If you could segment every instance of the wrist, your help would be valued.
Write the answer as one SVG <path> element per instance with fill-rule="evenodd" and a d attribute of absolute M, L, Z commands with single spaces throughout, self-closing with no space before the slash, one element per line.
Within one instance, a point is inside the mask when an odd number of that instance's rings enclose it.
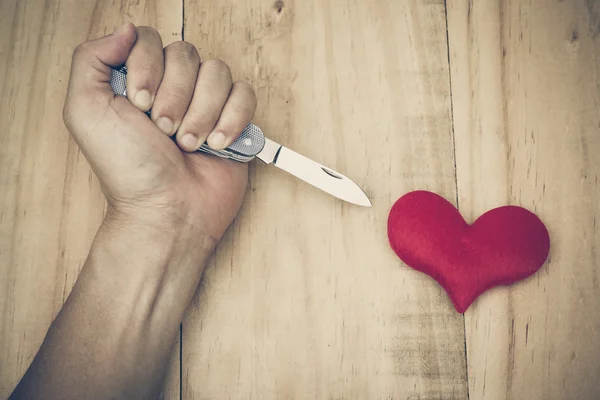
<path fill-rule="evenodd" d="M 24 387 L 36 394 L 30 397 L 63 397 L 57 393 L 69 393 L 78 398 L 86 395 L 74 394 L 73 388 L 78 387 L 82 391 L 90 387 L 98 387 L 106 393 L 125 395 L 127 391 L 138 394 L 140 390 L 135 383 L 141 380 L 147 382 L 143 389 L 147 392 L 158 390 L 185 310 L 195 290 L 204 266 L 214 247 L 214 241 L 201 233 L 197 226 L 150 213 L 123 214 L 109 207 L 106 218 L 96 235 L 85 264 L 69 297 L 50 329 L 25 381 Z M 42 377 L 45 387 L 34 387 L 32 383 L 41 376 L 40 371 L 57 371 Z M 127 388 L 119 387 L 119 382 L 130 382 Z"/>
<path fill-rule="evenodd" d="M 208 236 L 216 244 L 220 238 L 215 237 L 206 234 L 200 218 L 196 215 L 183 204 L 179 204 L 173 201 L 164 200 L 165 205 L 155 201 L 147 202 L 137 201 L 133 205 L 131 202 L 115 201 L 109 201 L 103 224 L 112 230 L 135 229 L 142 229 L 148 233 L 157 232 L 161 232 L 161 237 L 168 235 L 171 237 L 181 235 L 187 233 Z"/>
<path fill-rule="evenodd" d="M 199 226 L 184 218 L 137 209 L 135 213 L 126 212 L 109 206 L 106 216 L 96 236 L 83 272 L 92 277 L 109 291 L 111 296 L 119 298 L 121 303 L 130 305 L 128 312 L 135 318 L 142 316 L 149 318 L 152 324 L 163 325 L 172 322 L 178 326 L 186 307 L 195 291 L 205 265 L 212 253 L 216 242 L 212 237 L 204 234 Z"/>

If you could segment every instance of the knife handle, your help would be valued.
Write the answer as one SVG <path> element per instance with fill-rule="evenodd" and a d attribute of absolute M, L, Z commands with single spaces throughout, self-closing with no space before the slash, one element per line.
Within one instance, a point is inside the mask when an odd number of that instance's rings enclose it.
<path fill-rule="evenodd" d="M 247 162 L 253 159 L 265 147 L 265 138 L 261 129 L 250 122 L 235 141 L 227 148 L 223 150 L 214 150 L 210 148 L 206 142 L 199 148 L 199 151 L 213 155 L 234 160 L 240 162 Z M 113 68 L 111 73 L 110 84 L 114 93 L 118 95 L 126 96 L 126 80 L 127 70 L 125 65 L 117 68 Z M 145 113 L 149 116 L 150 112 Z"/>

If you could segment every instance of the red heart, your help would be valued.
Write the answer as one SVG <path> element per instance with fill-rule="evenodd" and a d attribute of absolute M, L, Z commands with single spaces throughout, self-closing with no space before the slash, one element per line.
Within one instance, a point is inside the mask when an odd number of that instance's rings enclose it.
<path fill-rule="evenodd" d="M 391 246 L 401 260 L 411 267 L 432 277 L 444 288 L 459 313 L 463 313 L 480 294 L 495 286 L 511 284 L 534 274 L 543 264 L 548 256 L 550 241 L 547 229 L 536 215 L 520 207 L 508 206 L 493 209 L 480 216 L 472 225 L 468 225 L 455 207 L 439 195 L 425 191 L 415 191 L 402 196 L 391 209 L 388 220 L 388 235 Z"/>

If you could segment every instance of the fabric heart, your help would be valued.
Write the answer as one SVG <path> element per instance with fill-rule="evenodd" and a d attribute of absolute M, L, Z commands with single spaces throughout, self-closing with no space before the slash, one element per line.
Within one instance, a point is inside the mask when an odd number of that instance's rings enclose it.
<path fill-rule="evenodd" d="M 411 267 L 432 277 L 444 288 L 459 313 L 463 313 L 480 294 L 495 286 L 507 285 L 531 276 L 543 265 L 549 253 L 550 241 L 547 229 L 536 215 L 522 208 L 514 206 L 500 207 L 486 212 L 471 225 L 467 224 L 456 208 L 448 201 L 436 194 L 425 191 L 415 191 L 404 195 L 393 206 L 388 217 L 388 235 L 391 246 L 401 260 Z"/>

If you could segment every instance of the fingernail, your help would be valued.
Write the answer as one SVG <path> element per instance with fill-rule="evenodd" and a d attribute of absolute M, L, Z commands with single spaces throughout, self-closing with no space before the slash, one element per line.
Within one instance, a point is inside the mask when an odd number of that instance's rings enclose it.
<path fill-rule="evenodd" d="M 113 35 L 119 35 L 123 33 L 126 29 L 127 23 L 125 23 L 119 28 L 113 32 Z"/>
<path fill-rule="evenodd" d="M 180 141 L 184 148 L 191 151 L 192 150 L 197 150 L 198 146 L 198 140 L 193 134 L 187 133 L 181 137 Z"/>
<path fill-rule="evenodd" d="M 135 101 L 137 106 L 144 111 L 148 111 L 150 109 L 151 105 L 151 97 L 150 93 L 146 90 L 141 90 L 135 95 L 134 99 Z"/>
<path fill-rule="evenodd" d="M 215 150 L 221 150 L 225 148 L 225 142 L 226 138 L 224 134 L 220 132 L 214 132 L 209 135 L 209 136 L 207 140 L 208 143 L 211 148 Z"/>
<path fill-rule="evenodd" d="M 160 117 L 156 120 L 156 124 L 160 130 L 167 134 L 171 134 L 174 126 L 172 121 L 167 117 Z"/>

